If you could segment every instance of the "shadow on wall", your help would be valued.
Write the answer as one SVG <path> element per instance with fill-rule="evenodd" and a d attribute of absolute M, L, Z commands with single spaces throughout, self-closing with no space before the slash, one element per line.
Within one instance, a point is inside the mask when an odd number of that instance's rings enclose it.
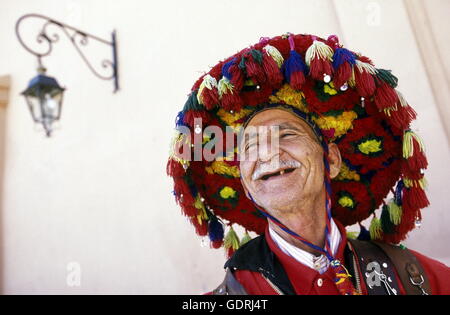
<path fill-rule="evenodd" d="M 10 76 L 0 76 L 0 295 L 3 291 L 4 277 L 4 268 L 3 264 L 4 260 L 4 250 L 3 235 L 4 231 L 3 216 L 3 193 L 4 189 L 3 185 L 4 181 L 5 149 L 6 116 L 6 108 L 8 101 L 9 96 Z"/>

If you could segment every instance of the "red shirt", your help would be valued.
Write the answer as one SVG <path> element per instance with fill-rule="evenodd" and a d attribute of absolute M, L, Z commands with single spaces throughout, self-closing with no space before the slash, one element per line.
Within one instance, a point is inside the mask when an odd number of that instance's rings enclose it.
<path fill-rule="evenodd" d="M 325 273 L 321 274 L 314 270 L 300 263 L 292 257 L 284 253 L 272 239 L 267 229 L 264 237 L 271 251 L 276 255 L 287 275 L 297 295 L 339 295 L 338 290 L 334 282 L 335 276 L 333 268 L 329 267 Z M 414 251 L 411 251 L 417 258 L 423 267 L 430 283 L 431 290 L 431 294 L 450 294 L 450 268 L 439 262 L 422 255 Z M 235 270 L 234 275 L 250 295 L 269 295 L 278 294 L 277 289 L 258 272 L 246 270 Z M 341 241 L 335 257 L 341 261 L 344 261 L 344 252 L 347 242 L 345 228 L 338 222 L 336 222 L 341 233 Z M 406 294 L 398 277 L 396 278 L 400 288 L 400 294 Z M 361 285 L 362 294 L 367 294 L 367 290 L 362 280 Z M 360 279 L 365 279 L 359 271 Z"/>

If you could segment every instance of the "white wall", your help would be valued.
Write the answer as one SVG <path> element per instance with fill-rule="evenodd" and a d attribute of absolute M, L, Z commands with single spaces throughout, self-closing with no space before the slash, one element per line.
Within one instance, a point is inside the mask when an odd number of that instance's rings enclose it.
<path fill-rule="evenodd" d="M 192 84 L 210 66 L 264 36 L 274 36 L 287 32 L 323 35 L 337 34 L 348 47 L 360 50 L 373 58 L 378 66 L 392 69 L 400 79 L 400 88 L 419 113 L 418 127 L 427 144 L 430 161 L 429 192 L 432 206 L 424 212 L 424 223 L 420 231 L 412 233 L 407 245 L 450 263 L 450 249 L 447 245 L 450 216 L 445 212 L 450 158 L 447 142 L 402 1 L 267 1 L 224 1 L 52 0 L 2 0 L 0 4 L 0 73 L 12 76 L 11 98 L 6 111 L 6 125 L 0 128 L 4 134 L 3 181 L 0 209 L 1 287 L 3 293 L 140 293 L 157 294 L 201 293 L 214 288 L 223 278 L 222 266 L 225 260 L 223 252 L 200 246 L 200 240 L 175 204 L 171 191 L 171 182 L 165 175 L 165 166 L 175 115 L 181 109 Z M 49 58 L 43 60 L 49 75 L 55 76 L 67 89 L 60 128 L 50 140 L 35 131 L 23 99 L 19 95 L 35 72 L 35 59 L 21 47 L 15 36 L 14 24 L 21 15 L 34 12 L 46 15 L 102 37 L 108 37 L 112 28 L 118 31 L 121 91 L 112 95 L 112 84 L 96 79 L 84 65 L 63 35 Z M 76 262 L 82 267 L 81 287 L 71 287 L 66 284 L 67 264 Z M 380 24 L 370 22 L 374 4 L 380 8 Z M 108 56 L 109 51 L 99 47 L 92 53 Z"/>

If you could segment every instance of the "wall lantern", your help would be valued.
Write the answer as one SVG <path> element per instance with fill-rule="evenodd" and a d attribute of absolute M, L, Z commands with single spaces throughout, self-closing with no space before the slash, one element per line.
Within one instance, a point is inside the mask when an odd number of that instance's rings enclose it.
<path fill-rule="evenodd" d="M 54 33 L 51 37 L 47 29 L 50 25 L 58 27 L 70 41 L 85 63 L 95 76 L 103 80 L 112 80 L 114 85 L 114 93 L 119 90 L 117 50 L 116 31 L 112 32 L 110 41 L 95 36 L 45 16 L 37 14 L 28 14 L 20 17 L 16 24 L 16 34 L 21 45 L 29 52 L 37 57 L 38 63 L 38 75 L 30 80 L 27 88 L 21 93 L 25 98 L 33 120 L 34 122 L 42 124 L 47 136 L 50 137 L 52 133 L 52 124 L 60 119 L 62 107 L 64 88 L 59 85 L 56 79 L 46 75 L 46 69 L 42 63 L 42 58 L 50 55 L 53 48 L 53 44 L 59 41 L 59 35 Z M 97 71 L 80 48 L 88 45 L 90 39 L 103 44 L 111 46 L 112 50 L 112 58 L 103 60 L 101 66 L 109 73 L 103 74 Z M 46 49 L 42 51 L 38 51 L 33 49 L 23 41 L 19 30 L 21 22 L 28 18 L 36 18 L 43 21 L 35 41 L 40 45 L 45 45 Z"/>

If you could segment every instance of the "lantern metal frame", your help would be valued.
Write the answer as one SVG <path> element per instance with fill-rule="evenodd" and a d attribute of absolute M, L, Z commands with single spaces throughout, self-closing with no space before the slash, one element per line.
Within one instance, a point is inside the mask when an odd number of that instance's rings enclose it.
<path fill-rule="evenodd" d="M 50 137 L 53 130 L 51 125 L 55 122 L 60 120 L 65 88 L 61 87 L 54 78 L 46 76 L 44 68 L 38 69 L 39 74 L 30 81 L 28 87 L 21 93 L 25 98 L 33 120 L 36 123 L 41 123 L 45 130 L 47 137 Z M 60 98 L 57 102 L 57 112 L 56 116 L 48 116 L 47 110 L 44 106 L 44 99 L 46 94 L 51 94 L 51 98 L 56 101 L 54 98 L 57 94 Z M 36 110 L 40 110 L 41 117 L 36 117 Z M 33 98 L 37 100 L 40 104 L 34 103 Z M 35 109 L 38 104 L 39 108 Z"/>
<path fill-rule="evenodd" d="M 53 49 L 53 44 L 57 43 L 60 38 L 57 33 L 49 34 L 48 27 L 52 25 L 57 27 L 62 30 L 62 31 L 70 41 L 84 62 L 95 76 L 103 80 L 113 80 L 114 88 L 114 93 L 119 90 L 119 84 L 117 46 L 116 30 L 114 30 L 111 35 L 111 40 L 106 40 L 78 29 L 74 27 L 40 14 L 33 14 L 25 14 L 17 21 L 15 29 L 19 41 L 26 50 L 37 57 L 40 68 L 43 68 L 42 63 L 42 58 L 50 55 Z M 110 68 L 112 73 L 108 75 L 102 74 L 98 72 L 80 48 L 89 44 L 89 38 L 100 43 L 111 46 L 112 50 L 112 55 L 111 59 L 104 59 L 101 63 L 102 68 L 106 69 Z M 43 20 L 43 23 L 40 31 L 36 38 L 36 42 L 41 45 L 45 44 L 47 45 L 47 49 L 40 51 L 35 50 L 25 43 L 20 33 L 20 26 L 23 21 L 30 18 L 35 18 Z"/>

